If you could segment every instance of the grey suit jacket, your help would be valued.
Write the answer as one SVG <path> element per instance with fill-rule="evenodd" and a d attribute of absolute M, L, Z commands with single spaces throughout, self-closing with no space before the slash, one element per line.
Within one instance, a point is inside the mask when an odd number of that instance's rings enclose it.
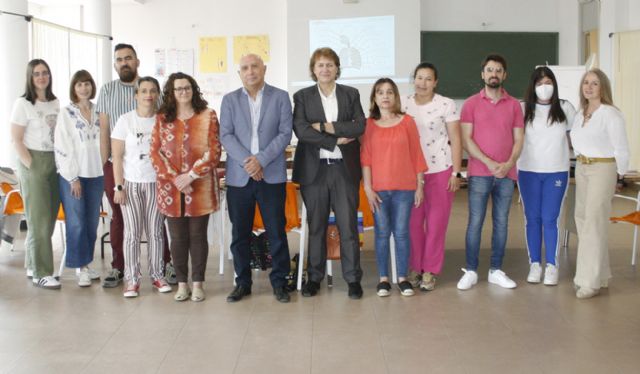
<path fill-rule="evenodd" d="M 269 85 L 265 84 L 262 100 L 258 129 L 259 147 L 259 152 L 256 156 L 263 169 L 264 180 L 268 183 L 284 183 L 287 179 L 286 170 L 285 149 L 291 140 L 292 132 L 292 113 L 290 100 L 287 92 Z M 219 121 L 220 125 L 220 141 L 227 153 L 226 168 L 226 183 L 231 186 L 242 187 L 246 185 L 250 177 L 243 167 L 243 161 L 251 155 L 251 141 L 252 127 L 250 109 L 247 97 L 241 88 L 225 95 L 222 101 Z"/>
<path fill-rule="evenodd" d="M 338 103 L 338 120 L 334 122 L 335 134 L 321 133 L 310 127 L 315 122 L 327 122 L 317 84 L 300 90 L 294 94 L 294 131 L 298 139 L 294 161 L 293 174 L 293 181 L 303 185 L 313 183 L 319 166 L 319 154 L 320 148 L 332 151 L 336 145 L 338 137 L 355 138 L 353 142 L 343 145 L 339 145 L 344 160 L 343 164 L 351 178 L 351 183 L 359 183 L 362 175 L 360 161 L 360 144 L 358 137 L 364 133 L 366 120 L 360 101 L 359 91 L 352 87 L 336 84 L 336 95 Z"/>

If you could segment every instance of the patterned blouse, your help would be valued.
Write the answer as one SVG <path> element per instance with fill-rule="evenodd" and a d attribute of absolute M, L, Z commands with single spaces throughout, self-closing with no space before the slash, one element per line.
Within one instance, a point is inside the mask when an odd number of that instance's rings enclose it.
<path fill-rule="evenodd" d="M 152 141 L 150 154 L 152 163 L 157 174 L 157 201 L 160 211 L 165 215 L 171 217 L 180 217 L 184 216 L 195 217 L 206 215 L 218 209 L 219 195 L 219 184 L 216 169 L 220 159 L 221 149 L 219 138 L 219 126 L 215 110 L 207 109 L 185 121 L 177 119 L 167 123 L 163 114 L 158 114 L 152 134 Z M 182 203 L 182 194 L 173 183 L 175 177 L 186 172 L 197 178 L 192 182 L 193 192 L 184 195 L 184 207 Z"/>

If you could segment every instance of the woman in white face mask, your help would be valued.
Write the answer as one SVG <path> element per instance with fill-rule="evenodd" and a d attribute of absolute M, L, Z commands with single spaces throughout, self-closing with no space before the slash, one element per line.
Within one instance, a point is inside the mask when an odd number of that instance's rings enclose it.
<path fill-rule="evenodd" d="M 557 250 L 558 246 L 558 218 L 567 188 L 569 176 L 570 156 L 567 133 L 571 128 L 576 109 L 567 101 L 559 99 L 556 79 L 552 71 L 546 67 L 538 67 L 533 72 L 526 92 L 524 105 L 525 139 L 521 155 L 517 163 L 518 171 L 518 184 L 523 204 L 526 223 L 526 242 L 529 254 L 530 270 L 527 279 L 528 283 L 540 283 L 542 279 L 542 246 L 544 242 L 546 267 L 544 273 L 544 284 L 550 286 L 558 284 Z"/>

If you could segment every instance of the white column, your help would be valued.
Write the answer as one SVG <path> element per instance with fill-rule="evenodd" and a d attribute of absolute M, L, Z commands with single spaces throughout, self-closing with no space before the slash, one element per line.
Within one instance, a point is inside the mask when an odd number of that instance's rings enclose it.
<path fill-rule="evenodd" d="M 83 7 L 83 31 L 106 35 L 112 35 L 111 20 L 111 0 L 92 0 L 90 1 L 85 1 Z M 102 43 L 102 49 L 99 54 L 100 64 L 101 69 L 100 76 L 97 78 L 98 84 L 108 82 L 112 80 L 112 73 L 113 69 L 112 58 L 112 43 L 108 42 Z"/>
<path fill-rule="evenodd" d="M 611 80 L 613 76 L 612 64 L 613 66 L 613 39 L 609 35 L 617 30 L 615 22 L 616 18 L 616 0 L 600 0 L 600 17 L 599 40 L 599 67 Z"/>
<path fill-rule="evenodd" d="M 13 148 L 10 141 L 10 126 L 9 121 L 12 107 L 15 99 L 24 93 L 26 66 L 29 58 L 28 23 L 24 18 L 10 15 L 2 14 L 0 18 L 0 134 L 0 166 L 15 166 L 15 160 Z M 27 14 L 28 10 L 27 0 L 0 0 L 0 10 L 21 14 Z"/>
<path fill-rule="evenodd" d="M 576 1 L 558 1 L 559 34 L 559 65 L 565 65 L 574 66 L 579 64 L 581 51 L 580 46 L 582 42 L 582 37 L 580 17 L 580 4 Z"/>

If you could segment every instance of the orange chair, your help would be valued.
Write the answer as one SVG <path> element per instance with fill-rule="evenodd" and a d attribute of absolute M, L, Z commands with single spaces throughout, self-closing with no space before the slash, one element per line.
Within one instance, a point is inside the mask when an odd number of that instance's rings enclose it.
<path fill-rule="evenodd" d="M 6 193 L 6 198 L 3 211 L 4 215 L 13 215 L 17 214 L 24 215 L 24 204 L 21 196 L 19 190 L 11 190 Z"/>
<path fill-rule="evenodd" d="M 300 227 L 301 221 L 298 211 L 297 192 L 298 185 L 292 182 L 286 182 L 286 198 L 285 202 L 286 232 L 289 232 L 295 228 Z M 264 223 L 257 203 L 254 217 L 253 230 L 264 230 Z"/>
<path fill-rule="evenodd" d="M 4 193 L 2 194 L 7 195 L 10 191 L 14 190 L 13 186 L 8 183 L 3 182 L 1 183 L 0 184 L 0 190 Z"/>

